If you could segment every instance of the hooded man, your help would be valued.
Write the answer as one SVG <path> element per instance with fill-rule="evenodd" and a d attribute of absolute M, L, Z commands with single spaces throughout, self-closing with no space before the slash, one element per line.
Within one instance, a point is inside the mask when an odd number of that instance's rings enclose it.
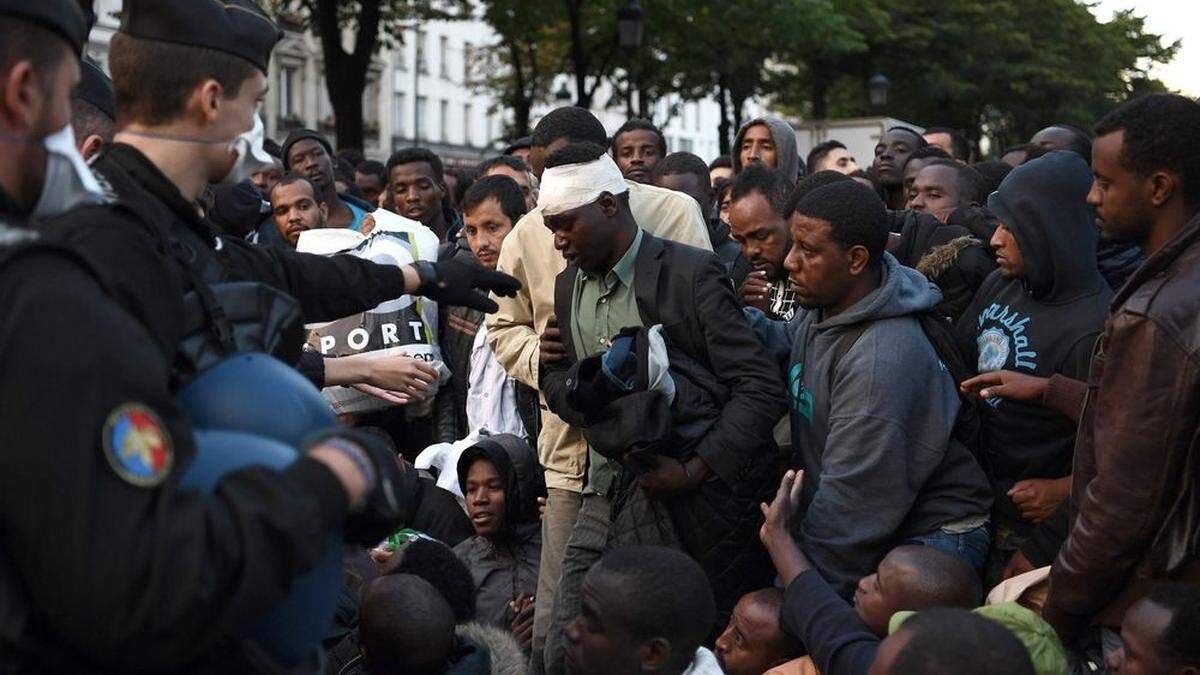
<path fill-rule="evenodd" d="M 980 373 L 1009 370 L 1046 378 L 1056 374 L 1085 381 L 1095 340 L 1102 329 L 1111 292 L 1097 268 L 1094 251 L 1098 235 L 1092 210 L 1085 201 L 1092 182 L 1089 167 L 1076 153 L 1055 151 L 1015 168 L 987 202 L 1000 224 L 990 241 L 999 267 L 980 287 L 974 300 L 959 320 L 957 329 L 964 356 Z M 1068 495 L 1076 428 L 1074 420 L 1044 406 L 992 397 L 989 403 L 984 430 L 996 500 L 993 520 L 995 532 L 993 564 L 1002 567 L 1011 554 Z"/>
<path fill-rule="evenodd" d="M 733 158 L 733 171 L 735 175 L 742 171 L 748 164 L 761 163 L 778 171 L 782 178 L 790 185 L 794 185 L 802 174 L 802 169 L 797 147 L 795 130 L 789 123 L 777 117 L 763 116 L 751 120 L 742 126 L 735 138 Z"/>
<path fill-rule="evenodd" d="M 470 568 L 478 593 L 476 599 L 476 617 L 480 622 L 511 629 L 525 648 L 530 645 L 541 545 L 539 499 L 546 495 L 545 483 L 534 452 L 526 441 L 510 434 L 485 437 L 462 453 L 457 464 L 457 472 L 475 535 L 455 547 L 455 554 Z"/>
<path fill-rule="evenodd" d="M 885 249 L 888 234 L 885 208 L 870 190 L 854 181 L 838 181 L 812 191 L 788 208 L 794 244 L 785 261 L 800 307 L 791 323 L 771 322 L 753 310 L 762 340 L 787 369 L 794 465 L 811 477 L 804 485 L 803 513 L 792 533 L 822 576 L 844 597 L 849 597 L 857 580 L 870 572 L 893 546 L 904 543 L 928 545 L 959 554 L 979 572 L 987 552 L 987 522 L 991 499 L 987 479 L 971 451 L 953 435 L 961 404 L 956 387 L 923 327 L 920 315 L 933 309 L 942 298 L 938 288 L 917 271 L 900 265 Z"/>

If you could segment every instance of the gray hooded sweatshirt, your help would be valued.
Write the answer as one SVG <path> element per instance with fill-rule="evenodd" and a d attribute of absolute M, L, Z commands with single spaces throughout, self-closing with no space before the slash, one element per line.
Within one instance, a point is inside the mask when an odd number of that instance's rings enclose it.
<path fill-rule="evenodd" d="M 787 366 L 794 467 L 804 469 L 803 502 L 804 514 L 793 534 L 822 576 L 844 597 L 849 597 L 859 579 L 872 572 L 890 548 L 961 522 L 983 523 L 992 503 L 990 485 L 972 453 L 951 435 L 961 405 L 955 384 L 913 314 L 933 308 L 942 299 L 939 289 L 919 272 L 901 265 L 891 254 L 884 254 L 881 286 L 842 313 L 823 321 L 820 310 L 798 310 L 791 323 L 771 322 L 758 312 L 747 312 L 774 356 Z M 836 354 L 839 338 L 850 327 L 863 322 L 871 324 L 838 361 Z"/>
<path fill-rule="evenodd" d="M 793 185 L 797 182 L 799 174 L 799 158 L 795 131 L 790 124 L 779 118 L 768 116 L 762 116 L 746 122 L 738 131 L 731 152 L 734 173 L 739 173 L 743 169 L 740 159 L 740 150 L 743 138 L 748 128 L 757 124 L 762 124 L 767 126 L 773 138 L 776 151 L 777 163 L 776 169 Z"/>

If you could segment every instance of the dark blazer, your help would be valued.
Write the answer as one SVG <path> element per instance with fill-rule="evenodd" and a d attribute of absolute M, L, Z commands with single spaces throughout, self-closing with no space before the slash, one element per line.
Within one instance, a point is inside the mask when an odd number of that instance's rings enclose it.
<path fill-rule="evenodd" d="M 728 484 L 735 486 L 766 449 L 773 447 L 772 429 L 786 411 L 785 388 L 778 368 L 774 366 L 743 315 L 724 267 L 711 252 L 655 237 L 645 232 L 635 264 L 635 294 L 641 319 L 647 327 L 662 323 L 666 342 L 707 368 L 730 392 L 730 399 L 709 434 L 696 446 L 696 451 L 716 475 Z M 556 279 L 555 310 L 568 358 L 556 367 L 542 366 L 541 386 L 549 408 L 569 423 L 581 416 L 566 403 L 567 371 L 576 361 L 571 326 L 571 299 L 578 268 L 571 264 Z"/>

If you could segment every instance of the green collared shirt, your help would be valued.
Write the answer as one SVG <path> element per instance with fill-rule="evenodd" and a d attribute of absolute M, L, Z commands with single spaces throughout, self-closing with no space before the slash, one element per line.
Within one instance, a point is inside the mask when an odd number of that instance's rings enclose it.
<path fill-rule="evenodd" d="M 610 271 L 603 275 L 591 275 L 580 270 L 575 278 L 571 306 L 572 323 L 571 330 L 577 359 L 582 360 L 590 356 L 607 351 L 613 337 L 626 327 L 644 327 L 637 304 L 634 285 L 636 261 L 644 233 L 640 228 L 628 250 Z M 587 483 L 583 493 L 607 495 L 615 473 L 614 463 L 589 448 L 589 466 Z"/>

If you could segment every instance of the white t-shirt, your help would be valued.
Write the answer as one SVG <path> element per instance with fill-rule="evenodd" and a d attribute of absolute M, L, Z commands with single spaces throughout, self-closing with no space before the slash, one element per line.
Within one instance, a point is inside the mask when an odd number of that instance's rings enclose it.
<path fill-rule="evenodd" d="M 509 377 L 495 356 L 487 342 L 487 325 L 481 325 L 475 336 L 470 357 L 470 367 L 466 407 L 469 434 L 474 435 L 483 428 L 492 434 L 511 434 L 524 438 L 526 433 L 517 403 L 517 382 Z"/>

